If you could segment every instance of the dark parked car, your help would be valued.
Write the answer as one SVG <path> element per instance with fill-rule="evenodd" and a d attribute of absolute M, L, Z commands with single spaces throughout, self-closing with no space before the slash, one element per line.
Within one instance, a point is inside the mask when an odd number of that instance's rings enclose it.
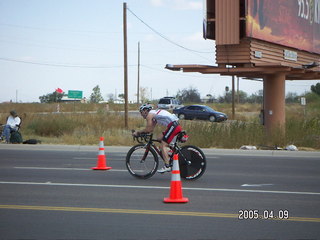
<path fill-rule="evenodd" d="M 208 120 L 212 122 L 219 122 L 227 120 L 228 118 L 226 114 L 219 112 L 218 112 L 207 106 L 203 105 L 188 105 L 190 106 L 185 106 L 180 108 L 174 109 L 173 112 L 175 114 L 179 117 L 180 120 L 185 119 L 199 119 Z"/>

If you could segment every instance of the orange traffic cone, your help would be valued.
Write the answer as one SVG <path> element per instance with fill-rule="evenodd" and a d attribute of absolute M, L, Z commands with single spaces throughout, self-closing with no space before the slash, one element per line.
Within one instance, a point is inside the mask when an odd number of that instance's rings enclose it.
<path fill-rule="evenodd" d="M 178 154 L 175 154 L 173 158 L 173 164 L 171 182 L 170 191 L 170 195 L 168 198 L 164 198 L 164 203 L 186 203 L 190 200 L 188 198 L 184 198 L 182 194 L 182 187 L 180 175 L 179 165 Z"/>
<path fill-rule="evenodd" d="M 92 168 L 94 170 L 107 170 L 112 169 L 112 167 L 108 167 L 106 164 L 106 158 L 104 148 L 104 138 L 102 137 L 100 137 L 99 152 L 97 164 L 97 166 Z"/>

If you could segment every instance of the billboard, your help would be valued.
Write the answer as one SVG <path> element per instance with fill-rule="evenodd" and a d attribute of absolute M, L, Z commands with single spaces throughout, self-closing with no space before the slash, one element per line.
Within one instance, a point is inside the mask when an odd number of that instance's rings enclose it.
<path fill-rule="evenodd" d="M 246 36 L 298 49 L 314 53 L 320 54 L 320 0 L 247 0 L 246 32 Z"/>

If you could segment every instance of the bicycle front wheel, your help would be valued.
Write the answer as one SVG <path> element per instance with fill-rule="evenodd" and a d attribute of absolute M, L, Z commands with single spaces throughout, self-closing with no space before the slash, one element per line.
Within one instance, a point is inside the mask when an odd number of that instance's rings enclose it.
<path fill-rule="evenodd" d="M 184 146 L 180 149 L 179 154 L 179 163 L 180 173 L 181 177 L 187 180 L 193 180 L 197 179 L 201 177 L 205 171 L 206 167 L 206 158 L 204 154 L 201 149 L 197 148 L 199 147 L 188 145 L 190 146 Z"/>
<path fill-rule="evenodd" d="M 143 144 L 139 144 L 137 145 L 132 147 L 128 152 L 126 158 L 126 166 L 130 174 L 136 178 L 145 179 L 149 178 L 154 175 L 158 167 L 158 156 L 154 149 L 151 147 L 147 145 Z"/>

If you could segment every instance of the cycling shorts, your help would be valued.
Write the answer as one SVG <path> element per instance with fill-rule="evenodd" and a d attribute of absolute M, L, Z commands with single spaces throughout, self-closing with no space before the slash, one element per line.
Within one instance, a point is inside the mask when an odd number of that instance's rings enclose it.
<path fill-rule="evenodd" d="M 167 143 L 170 144 L 173 139 L 176 135 L 182 131 L 182 129 L 178 122 L 174 121 L 167 126 L 167 129 L 163 132 L 163 136 L 162 140 Z"/>

